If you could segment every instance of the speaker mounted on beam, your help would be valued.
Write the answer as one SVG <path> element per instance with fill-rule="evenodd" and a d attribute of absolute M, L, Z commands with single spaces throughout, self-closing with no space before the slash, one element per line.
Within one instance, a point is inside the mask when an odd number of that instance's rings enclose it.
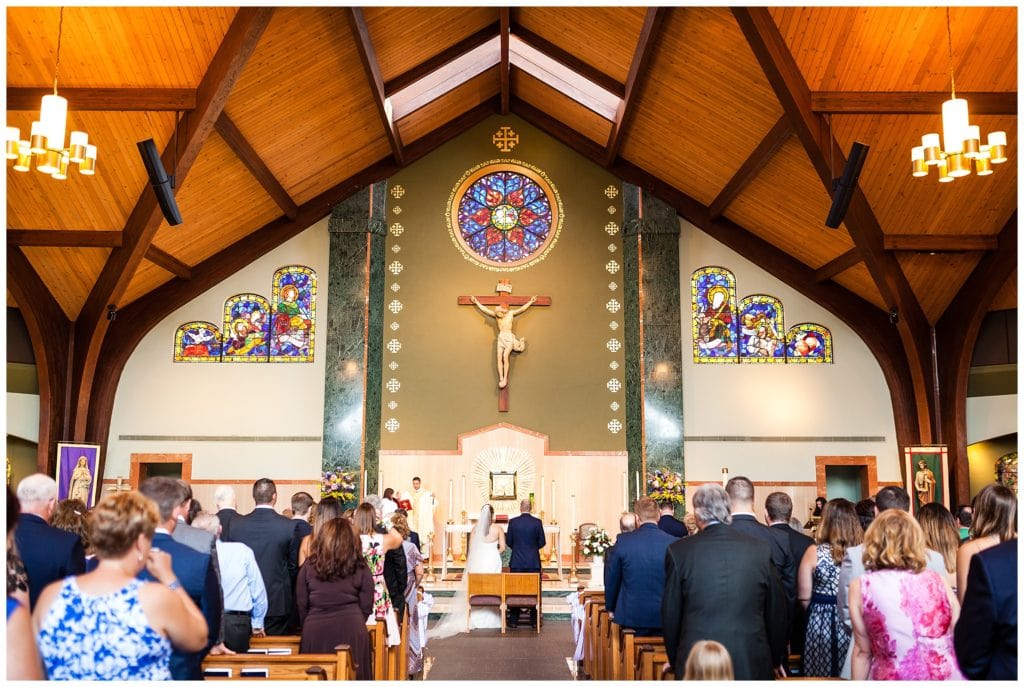
<path fill-rule="evenodd" d="M 179 225 L 183 221 L 177 205 L 173 190 L 173 178 L 167 175 L 153 139 L 136 142 L 151 184 L 164 217 L 171 226 Z"/>
<path fill-rule="evenodd" d="M 854 141 L 841 177 L 833 181 L 833 201 L 824 225 L 833 229 L 838 228 L 844 218 L 849 206 L 870 146 Z"/>

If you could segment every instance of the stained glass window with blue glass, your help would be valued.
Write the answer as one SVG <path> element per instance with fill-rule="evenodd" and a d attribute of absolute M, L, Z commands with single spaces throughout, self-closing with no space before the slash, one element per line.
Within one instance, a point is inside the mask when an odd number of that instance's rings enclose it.
<path fill-rule="evenodd" d="M 175 333 L 174 356 L 174 362 L 221 362 L 221 337 L 219 329 L 212 323 L 201 321 L 194 321 L 180 325 Z"/>
<path fill-rule="evenodd" d="M 740 318 L 739 322 L 740 356 L 742 362 L 784 362 L 786 353 L 785 349 L 783 305 L 778 298 L 763 294 L 752 294 L 740 300 Z"/>
<path fill-rule="evenodd" d="M 829 329 L 819 324 L 813 323 L 800 323 L 790 328 L 786 340 L 786 351 L 787 363 L 833 363 L 833 344 L 832 335 Z"/>
<path fill-rule="evenodd" d="M 691 284 L 693 315 L 692 325 L 694 361 L 698 363 L 737 362 L 738 353 L 736 313 L 736 288 L 735 275 L 723 267 L 708 266 L 698 269 L 693 273 Z"/>
<path fill-rule="evenodd" d="M 269 356 L 271 362 L 313 362 L 313 340 L 315 320 L 316 275 L 314 271 L 307 267 L 294 265 L 279 269 L 274 274 L 272 288 L 272 315 Z"/>
<path fill-rule="evenodd" d="M 268 358 L 269 304 L 266 298 L 255 294 L 247 293 L 234 296 L 226 300 L 224 315 L 224 341 L 222 358 L 224 362 L 266 362 Z"/>

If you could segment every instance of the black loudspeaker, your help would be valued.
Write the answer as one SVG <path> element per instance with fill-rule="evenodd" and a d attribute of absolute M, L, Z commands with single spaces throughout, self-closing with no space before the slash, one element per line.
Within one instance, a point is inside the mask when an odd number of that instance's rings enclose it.
<path fill-rule="evenodd" d="M 838 228 L 847 211 L 870 146 L 855 141 L 851 148 L 850 154 L 840 178 L 833 181 L 833 201 L 828 215 L 825 221 L 825 225 L 830 228 Z"/>
<path fill-rule="evenodd" d="M 153 139 L 148 139 L 137 143 L 138 148 L 155 194 L 163 214 L 165 218 L 171 226 L 179 225 L 183 221 L 174 196 L 171 179 L 167 175 Z"/>

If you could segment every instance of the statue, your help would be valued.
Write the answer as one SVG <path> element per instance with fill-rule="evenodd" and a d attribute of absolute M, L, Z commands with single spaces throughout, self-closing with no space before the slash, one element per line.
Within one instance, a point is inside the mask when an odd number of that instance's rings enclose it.
<path fill-rule="evenodd" d="M 484 306 L 475 296 L 471 296 L 472 303 L 482 312 L 495 318 L 498 329 L 496 352 L 496 360 L 499 379 L 498 388 L 504 388 L 508 385 L 509 363 L 511 351 L 522 352 L 525 348 L 525 339 L 517 338 L 514 334 L 512 329 L 514 317 L 524 312 L 537 301 L 537 296 L 533 296 L 522 306 L 514 310 L 510 310 L 504 305 L 500 304 L 495 306 L 493 310 Z"/>
<path fill-rule="evenodd" d="M 918 470 L 915 474 L 914 483 L 915 493 L 916 491 L 919 503 L 922 506 L 935 501 L 934 490 L 935 492 L 936 479 L 933 471 L 928 468 L 928 463 L 924 460 L 919 460 L 918 465 Z"/>
<path fill-rule="evenodd" d="M 77 499 L 81 501 L 85 504 L 90 505 L 90 488 L 92 484 L 93 476 L 88 466 L 87 457 L 83 455 L 78 460 L 76 468 L 72 473 L 69 486 L 68 499 Z"/>

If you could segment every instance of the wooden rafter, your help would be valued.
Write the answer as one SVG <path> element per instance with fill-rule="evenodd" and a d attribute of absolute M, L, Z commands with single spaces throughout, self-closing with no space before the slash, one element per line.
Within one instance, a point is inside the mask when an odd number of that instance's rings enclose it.
<path fill-rule="evenodd" d="M 995 250 L 998 246 L 998 237 L 985 235 L 929 234 L 886 234 L 883 238 L 883 246 L 886 251 L 941 252 L 956 252 L 985 251 Z"/>
<path fill-rule="evenodd" d="M 942 103 L 950 97 L 950 92 L 858 92 L 841 91 L 837 92 L 815 92 L 811 94 L 811 107 L 813 111 L 821 113 L 844 114 L 917 114 L 934 115 L 941 112 Z M 971 115 L 1017 115 L 1017 92 L 966 92 L 958 91 L 957 96 L 969 100 Z"/>
<path fill-rule="evenodd" d="M 625 86 L 616 79 L 597 69 L 565 50 L 518 24 L 513 24 L 510 29 L 511 33 L 532 47 L 543 53 L 555 61 L 572 70 L 581 76 L 621 98 L 625 98 Z"/>
<path fill-rule="evenodd" d="M 930 345 L 930 326 L 918 301 L 895 256 L 883 249 L 883 231 L 859 186 L 854 191 L 845 220 L 846 228 L 862 255 L 874 282 L 888 308 L 897 314 L 898 329 L 910 367 L 918 416 L 918 441 L 929 444 L 936 429 L 932 422 L 937 418 L 937 387 L 934 380 L 933 357 Z M 821 124 L 821 117 L 813 112 L 811 105 L 811 92 L 768 9 L 761 7 L 733 7 L 732 11 L 748 43 L 822 182 L 824 191 L 831 196 L 832 178 L 828 149 L 838 147 L 830 132 L 819 138 L 824 129 Z M 835 156 L 840 165 L 845 165 L 845 157 L 840 150 Z"/>
<path fill-rule="evenodd" d="M 68 100 L 71 107 L 76 111 L 180 111 L 191 110 L 196 107 L 196 89 L 183 88 L 62 88 L 58 91 L 60 95 Z M 11 111 L 35 111 L 39 109 L 42 96 L 52 94 L 52 88 L 39 88 L 7 87 L 7 97 L 6 110 Z"/>
<path fill-rule="evenodd" d="M 151 245 L 146 254 L 146 259 L 179 278 L 188 281 L 191 277 L 191 268 L 186 264 L 165 251 L 156 247 Z"/>
<path fill-rule="evenodd" d="M 83 441 L 89 406 L 89 400 L 96 361 L 109 324 L 106 315 L 108 305 L 117 303 L 127 288 L 163 220 L 155 195 L 147 185 L 142 190 L 123 230 L 122 247 L 112 251 L 75 324 L 75 345 L 71 392 L 77 395 L 74 412 L 74 439 Z M 196 110 L 179 121 L 177 132 L 163 154 L 164 166 L 170 169 L 172 156 L 177 160 L 174 170 L 178 185 L 184 181 L 226 103 L 229 94 L 273 15 L 273 8 L 242 7 L 237 12 L 196 91 Z"/>
<path fill-rule="evenodd" d="M 509 100 L 511 87 L 510 80 L 510 63 L 509 52 L 510 30 L 510 8 L 504 7 L 499 10 L 500 16 L 500 61 L 501 115 L 507 115 L 509 111 Z"/>
<path fill-rule="evenodd" d="M 121 248 L 123 240 L 123 231 L 87 230 L 34 230 L 8 229 L 7 234 L 7 246 L 95 248 Z M 183 279 L 189 279 L 190 269 L 186 264 L 154 245 L 149 245 L 144 258 Z"/>
<path fill-rule="evenodd" d="M 638 91 L 652 57 L 659 31 L 668 13 L 667 8 L 655 7 L 647 10 L 634 52 L 624 88 L 624 93 L 617 108 L 606 147 L 605 165 L 610 165 L 616 159 L 624 137 L 624 132 L 635 111 Z"/>
<path fill-rule="evenodd" d="M 355 42 L 373 95 L 374 102 L 376 106 L 396 161 L 401 165 L 405 163 L 405 156 L 399 132 L 392 117 L 386 98 L 384 85 L 375 51 L 365 18 L 360 7 L 351 7 L 348 16 Z"/>
<path fill-rule="evenodd" d="M 815 270 L 815 274 L 814 281 L 818 283 L 824 282 L 829 280 L 841 273 L 860 263 L 863 259 L 858 248 L 854 247 L 841 254 L 821 267 Z"/>
<path fill-rule="evenodd" d="M 298 209 L 296 204 L 274 175 L 226 113 L 222 112 L 216 121 L 215 128 L 218 133 L 264 189 L 287 216 L 293 218 L 297 215 Z"/>
<path fill-rule="evenodd" d="M 471 35 L 447 49 L 418 65 L 384 83 L 385 96 L 389 97 L 427 75 L 437 70 L 491 40 L 500 33 L 500 22 L 496 22 Z"/>
<path fill-rule="evenodd" d="M 728 206 L 770 161 L 773 156 L 789 138 L 792 133 L 792 128 L 787 118 L 784 114 L 769 131 L 740 167 L 716 198 L 712 202 L 709 207 L 710 214 L 712 219 L 720 217 Z"/>

